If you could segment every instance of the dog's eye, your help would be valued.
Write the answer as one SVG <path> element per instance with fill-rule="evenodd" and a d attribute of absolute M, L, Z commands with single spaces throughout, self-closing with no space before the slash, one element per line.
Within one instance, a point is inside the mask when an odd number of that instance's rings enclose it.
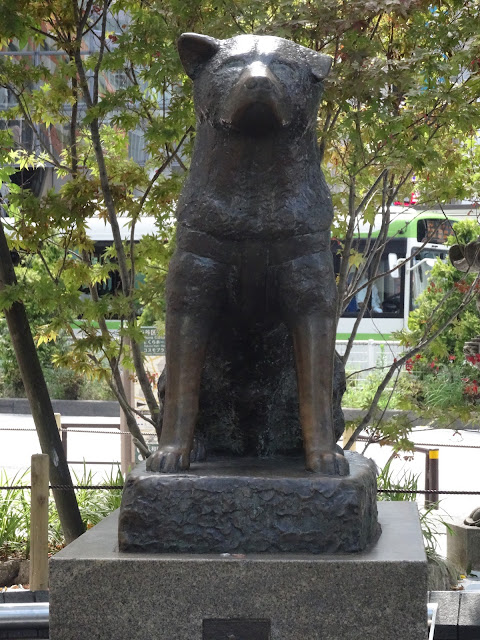
<path fill-rule="evenodd" d="M 231 71 L 237 69 L 244 68 L 246 62 L 238 59 L 229 59 L 231 60 L 226 60 L 221 66 L 222 71 L 223 70 L 227 70 Z"/>
<path fill-rule="evenodd" d="M 273 60 L 269 65 L 274 74 L 278 76 L 287 75 L 292 75 L 295 71 L 295 64 L 285 61 L 277 61 Z"/>

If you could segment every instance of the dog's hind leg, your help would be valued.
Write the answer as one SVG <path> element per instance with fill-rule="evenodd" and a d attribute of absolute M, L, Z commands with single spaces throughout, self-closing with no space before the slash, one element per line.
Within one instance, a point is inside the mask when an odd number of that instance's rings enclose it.
<path fill-rule="evenodd" d="M 169 473 L 188 469 L 196 424 L 202 368 L 205 360 L 207 344 L 212 325 L 220 308 L 224 284 L 225 266 L 206 258 L 202 258 L 190 253 L 178 252 L 171 261 L 167 285 L 166 344 L 166 380 L 165 403 L 162 431 L 159 443 L 159 449 L 147 459 L 147 469 L 151 471 Z"/>

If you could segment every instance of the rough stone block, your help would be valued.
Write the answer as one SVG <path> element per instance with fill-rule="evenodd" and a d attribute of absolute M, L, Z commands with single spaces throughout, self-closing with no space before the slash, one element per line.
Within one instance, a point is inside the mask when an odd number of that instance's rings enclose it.
<path fill-rule="evenodd" d="M 449 527 L 452 529 L 453 535 L 447 535 L 447 558 L 456 566 L 463 571 L 480 570 L 480 527 L 469 526 L 462 523 L 449 523 Z"/>
<path fill-rule="evenodd" d="M 18 574 L 20 565 L 20 561 L 16 559 L 0 562 L 0 587 L 8 587 L 14 584 L 16 578 Z"/>
<path fill-rule="evenodd" d="M 14 583 L 18 585 L 28 585 L 30 580 L 30 560 L 28 559 L 20 560 L 18 573 L 15 579 Z"/>
<path fill-rule="evenodd" d="M 143 464 L 133 470 L 126 479 L 119 519 L 119 546 L 122 551 L 169 553 L 315 553 L 356 552 L 364 549 L 377 540 L 379 534 L 376 497 L 376 472 L 373 462 L 357 453 L 347 452 L 351 475 L 332 477 L 305 472 L 303 459 L 238 459 L 194 464 L 187 474 L 162 474 L 147 472 Z"/>
<path fill-rule="evenodd" d="M 246 554 L 243 558 L 218 555 L 119 553 L 116 543 L 117 513 L 107 518 L 53 557 L 50 564 L 50 640 L 104 640 L 108 638 L 124 640 L 204 640 L 204 620 L 264 621 L 270 623 L 270 640 L 425 640 L 427 636 L 427 567 L 416 504 L 403 502 L 381 502 L 378 506 L 383 533 L 374 547 L 356 554 Z"/>

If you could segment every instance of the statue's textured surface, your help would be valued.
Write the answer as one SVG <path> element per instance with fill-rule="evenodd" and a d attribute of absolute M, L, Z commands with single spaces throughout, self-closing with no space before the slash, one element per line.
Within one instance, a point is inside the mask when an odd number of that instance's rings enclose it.
<path fill-rule="evenodd" d="M 167 288 L 165 407 L 159 450 L 146 461 L 149 471 L 170 472 L 188 469 L 196 424 L 214 423 L 218 433 L 224 426 L 238 442 L 238 453 L 274 453 L 275 431 L 292 430 L 284 449 L 293 448 L 300 437 L 294 422 L 300 423 L 307 470 L 333 475 L 348 475 L 348 462 L 335 443 L 341 428 L 335 433 L 332 406 L 334 363 L 336 291 L 330 247 L 330 226 L 333 215 L 330 195 L 320 167 L 316 128 L 318 106 L 331 58 L 277 37 L 244 35 L 221 41 L 199 34 L 184 34 L 179 41 L 179 53 L 186 71 L 193 80 L 197 128 L 191 168 L 178 205 L 177 248 L 170 266 Z M 208 388 L 209 381 L 217 379 L 217 388 Z M 295 362 L 297 384 L 291 379 Z M 210 403 L 201 399 L 209 393 Z"/>
<path fill-rule="evenodd" d="M 146 472 L 142 463 L 129 474 L 125 484 L 119 522 L 119 547 L 121 551 L 151 553 L 292 553 L 349 553 L 361 551 L 376 541 L 381 532 L 377 520 L 376 469 L 373 462 L 354 452 L 345 452 L 351 469 L 349 476 L 327 476 L 306 472 L 300 458 L 257 459 L 253 458 L 219 459 L 193 464 L 189 473 L 166 475 Z"/>

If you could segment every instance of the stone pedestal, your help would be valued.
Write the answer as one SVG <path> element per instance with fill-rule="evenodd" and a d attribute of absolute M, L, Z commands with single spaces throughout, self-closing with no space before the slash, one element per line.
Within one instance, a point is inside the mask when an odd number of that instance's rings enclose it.
<path fill-rule="evenodd" d="M 449 523 L 449 526 L 452 530 L 452 535 L 447 535 L 447 558 L 457 567 L 464 572 L 472 570 L 480 570 L 480 528 L 463 524 L 458 522 L 456 523 Z"/>
<path fill-rule="evenodd" d="M 376 541 L 380 532 L 377 520 L 376 485 L 376 470 L 373 462 L 357 453 L 347 452 L 351 475 L 344 477 L 329 477 L 305 471 L 303 458 L 246 459 L 240 458 L 193 464 L 187 474 L 158 474 L 145 471 L 145 462 L 134 469 L 127 477 L 121 505 L 119 523 L 119 546 L 121 551 L 168 553 L 274 553 L 282 552 L 313 553 L 359 552 Z"/>
<path fill-rule="evenodd" d="M 244 640 L 419 640 L 427 638 L 427 568 L 416 504 L 406 502 L 382 502 L 378 504 L 382 534 L 375 546 L 357 554 L 307 554 L 279 553 L 223 555 L 219 554 L 148 554 L 119 552 L 117 545 L 118 513 L 110 516 L 52 558 L 50 568 L 50 640 L 106 640 L 224 640 L 229 637 Z"/>

